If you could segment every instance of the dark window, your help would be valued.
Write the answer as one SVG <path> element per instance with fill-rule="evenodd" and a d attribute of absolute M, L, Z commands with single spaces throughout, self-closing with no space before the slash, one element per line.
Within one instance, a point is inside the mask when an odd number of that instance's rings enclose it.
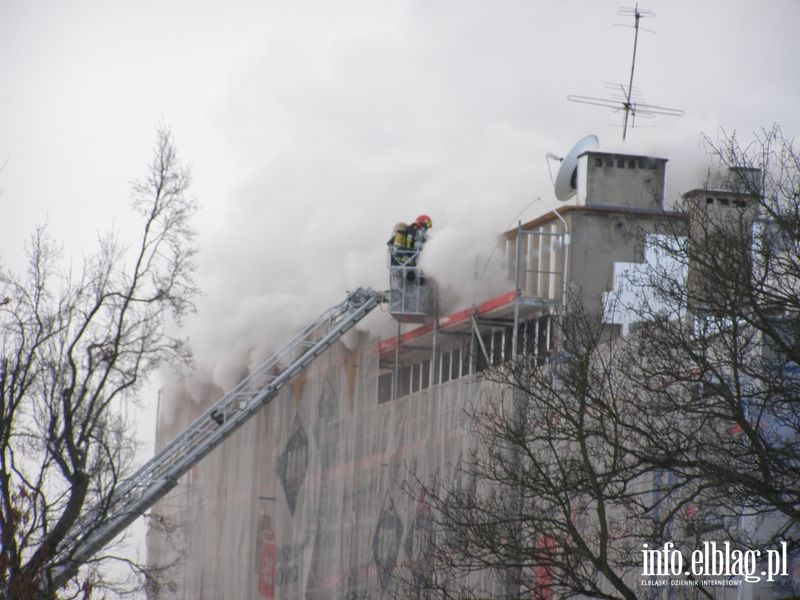
<path fill-rule="evenodd" d="M 504 331 L 504 361 L 510 360 L 512 356 L 513 344 L 513 327 L 507 327 Z"/>
<path fill-rule="evenodd" d="M 420 390 L 420 378 L 421 364 L 416 362 L 411 368 L 411 388 L 409 392 L 414 393 Z"/>
<path fill-rule="evenodd" d="M 404 366 L 399 368 L 399 375 L 398 396 L 402 396 L 410 394 L 411 368 L 408 366 Z"/>
<path fill-rule="evenodd" d="M 450 375 L 451 355 L 448 351 L 448 353 L 443 353 L 441 357 L 441 383 L 444 383 L 450 380 Z"/>
<path fill-rule="evenodd" d="M 392 372 L 387 372 L 389 373 L 380 374 L 378 378 L 378 403 L 380 404 L 391 400 L 392 388 Z"/>
<path fill-rule="evenodd" d="M 421 362 L 421 389 L 425 389 L 430 387 L 430 360 L 426 360 Z"/>
<path fill-rule="evenodd" d="M 625 163 L 624 159 L 620 158 L 618 158 L 616 164 L 617 168 L 623 168 L 625 167 Z"/>
<path fill-rule="evenodd" d="M 724 206 L 729 206 L 730 202 L 730 200 L 726 198 L 722 198 L 721 200 L 720 198 L 720 203 Z"/>
<path fill-rule="evenodd" d="M 491 349 L 492 365 L 496 366 L 502 363 L 503 338 L 503 334 L 502 330 L 497 330 L 492 332 L 492 340 Z"/>
<path fill-rule="evenodd" d="M 486 356 L 483 350 L 484 347 L 487 352 L 491 352 L 491 332 L 487 334 L 477 334 L 483 342 L 483 348 L 477 338 L 475 341 L 476 363 L 476 372 L 480 372 L 488 368 L 489 364 Z"/>
<path fill-rule="evenodd" d="M 525 323 L 524 342 L 524 352 L 527 354 L 535 354 L 536 348 L 536 320 L 530 320 Z"/>
<path fill-rule="evenodd" d="M 597 167 L 602 167 L 603 165 L 603 160 L 600 158 L 595 158 L 594 161 L 594 165 Z"/>
<path fill-rule="evenodd" d="M 706 204 L 709 205 L 714 203 L 714 199 L 711 197 L 707 197 L 706 200 Z"/>
<path fill-rule="evenodd" d="M 543 316 L 538 319 L 537 336 L 537 359 L 538 364 L 543 364 L 547 356 L 549 350 L 550 332 L 549 321 L 547 316 Z"/>
<path fill-rule="evenodd" d="M 636 167 L 635 161 L 633 160 L 629 160 L 627 164 L 627 168 L 630 169 L 635 169 Z"/>
<path fill-rule="evenodd" d="M 451 365 L 450 378 L 455 379 L 459 378 L 460 374 L 459 370 L 460 368 L 461 360 L 460 356 L 461 352 L 460 348 L 454 348 L 451 354 Z"/>

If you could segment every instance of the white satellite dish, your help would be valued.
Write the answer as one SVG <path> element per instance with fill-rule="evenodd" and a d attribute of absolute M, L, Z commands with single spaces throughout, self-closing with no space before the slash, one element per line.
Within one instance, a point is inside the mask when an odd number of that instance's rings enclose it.
<path fill-rule="evenodd" d="M 600 145 L 597 136 L 590 134 L 579 140 L 562 160 L 555 182 L 555 194 L 557 199 L 561 201 L 566 201 L 576 194 L 577 188 L 577 165 L 579 155 L 589 150 L 597 148 Z"/>

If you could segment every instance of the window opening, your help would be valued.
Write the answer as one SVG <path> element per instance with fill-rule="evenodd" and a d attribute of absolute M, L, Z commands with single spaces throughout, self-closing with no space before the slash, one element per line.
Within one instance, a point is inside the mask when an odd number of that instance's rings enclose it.
<path fill-rule="evenodd" d="M 513 326 L 507 327 L 503 330 L 503 336 L 504 340 L 503 345 L 503 361 L 506 362 L 511 359 L 513 350 Z"/>
<path fill-rule="evenodd" d="M 491 332 L 492 348 L 491 353 L 492 365 L 495 366 L 501 364 L 503 351 L 503 330 L 494 330 Z"/>
<path fill-rule="evenodd" d="M 390 401 L 392 397 L 393 372 L 388 372 L 379 375 L 378 380 L 378 403 L 381 404 Z"/>
<path fill-rule="evenodd" d="M 421 371 L 421 363 L 416 363 L 411 366 L 411 384 L 410 393 L 415 393 L 420 389 Z"/>
<path fill-rule="evenodd" d="M 425 360 L 421 363 L 421 389 L 427 389 L 430 385 L 430 360 Z"/>
<path fill-rule="evenodd" d="M 460 348 L 454 348 L 451 353 L 451 364 L 450 379 L 452 380 L 460 378 L 460 368 L 461 362 L 460 353 Z"/>
<path fill-rule="evenodd" d="M 441 359 L 441 365 L 440 382 L 444 383 L 450 380 L 451 360 L 451 353 L 447 352 L 442 354 Z"/>
<path fill-rule="evenodd" d="M 399 376 L 398 397 L 408 395 L 410 392 L 411 370 L 409 366 L 402 366 L 399 370 Z"/>

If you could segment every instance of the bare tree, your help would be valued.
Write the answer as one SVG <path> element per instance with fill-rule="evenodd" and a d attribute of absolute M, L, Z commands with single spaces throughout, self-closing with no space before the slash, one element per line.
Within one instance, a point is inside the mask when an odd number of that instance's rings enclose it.
<path fill-rule="evenodd" d="M 132 208 L 143 221 L 139 236 L 133 247 L 126 247 L 113 234 L 101 239 L 97 252 L 86 260 L 78 273 L 61 268 L 58 249 L 41 226 L 34 230 L 28 250 L 27 271 L 19 275 L 4 271 L 0 277 L 0 321 L 2 329 L 0 371 L 0 597 L 32 598 L 47 585 L 51 570 L 59 566 L 52 558 L 69 549 L 67 533 L 87 508 L 108 498 L 131 464 L 135 448 L 126 406 L 133 402 L 146 376 L 165 361 L 181 364 L 190 360 L 185 344 L 168 332 L 169 319 L 178 320 L 192 309 L 197 290 L 193 278 L 193 233 L 188 224 L 196 205 L 187 194 L 190 173 L 178 162 L 170 132 L 160 129 L 146 179 L 132 185 Z M 95 565 L 81 573 L 61 592 L 89 597 L 92 591 L 114 583 L 100 575 L 108 569 Z"/>
<path fill-rule="evenodd" d="M 761 547 L 785 542 L 797 548 L 800 519 L 800 275 L 800 154 L 776 127 L 761 132 L 752 143 L 742 147 L 735 135 L 723 135 L 719 142 L 705 141 L 724 174 L 717 184 L 685 199 L 689 223 L 685 236 L 672 235 L 673 242 L 656 241 L 672 266 L 669 270 L 656 265 L 639 283 L 658 290 L 659 303 L 642 303 L 634 309 L 644 326 L 634 341 L 636 352 L 643 359 L 629 365 L 625 375 L 635 386 L 651 388 L 647 400 L 668 408 L 670 414 L 696 426 L 678 435 L 656 425 L 645 447 L 629 449 L 646 461 L 657 464 L 680 477 L 692 477 L 704 482 L 704 505 L 694 508 L 699 528 L 717 528 L 730 539 Z M 684 314 L 680 321 L 664 318 L 664 305 Z M 654 380 L 663 383 L 653 390 Z"/>
<path fill-rule="evenodd" d="M 424 497 L 430 515 L 423 569 L 413 570 L 403 590 L 421 597 L 627 598 L 658 597 L 658 591 L 641 588 L 644 550 L 673 542 L 685 565 L 705 541 L 730 542 L 734 548 L 767 550 L 784 542 L 796 550 L 800 520 L 800 247 L 800 155 L 776 127 L 763 132 L 752 145 L 741 147 L 734 136 L 724 136 L 718 144 L 706 141 L 724 176 L 717 183 L 685 196 L 686 219 L 650 239 L 663 259 L 634 274 L 628 284 L 636 293 L 625 310 L 636 319 L 631 334 L 623 338 L 605 324 L 602 316 L 585 313 L 575 297 L 559 324 L 560 353 L 542 367 L 524 356 L 485 373 L 499 391 L 467 416 L 476 449 L 445 481 L 416 481 L 411 497 Z M 767 584 L 776 595 L 798 594 L 797 582 L 786 577 Z M 696 578 L 691 597 L 717 597 L 721 592 Z"/>
<path fill-rule="evenodd" d="M 645 594 L 639 584 L 642 565 L 642 544 L 662 539 L 690 500 L 698 498 L 700 491 L 695 481 L 663 478 L 663 468 L 626 449 L 643 445 L 650 432 L 643 428 L 632 397 L 640 392 L 625 379 L 624 363 L 630 359 L 628 341 L 610 335 L 601 315 L 585 312 L 576 304 L 570 312 L 556 320 L 561 352 L 543 365 L 524 355 L 484 374 L 484 379 L 497 391 L 466 415 L 476 451 L 446 480 L 432 483 L 416 481 L 411 492 L 419 496 L 418 487 L 423 486 L 432 526 L 428 542 L 426 577 L 405 577 L 403 591 L 422 597 L 450 598 L 493 597 L 550 599 L 555 597 L 640 598 Z"/>

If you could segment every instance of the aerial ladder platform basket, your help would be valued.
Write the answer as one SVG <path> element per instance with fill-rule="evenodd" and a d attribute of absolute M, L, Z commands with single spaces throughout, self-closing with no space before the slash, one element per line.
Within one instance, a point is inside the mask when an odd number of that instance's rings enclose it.
<path fill-rule="evenodd" d="M 408 251 L 399 251 L 391 247 L 388 252 L 390 280 L 389 301 L 389 313 L 398 321 L 402 323 L 421 323 L 429 321 L 433 317 L 435 309 L 435 290 L 432 280 L 426 277 L 418 265 L 420 250 Z"/>

